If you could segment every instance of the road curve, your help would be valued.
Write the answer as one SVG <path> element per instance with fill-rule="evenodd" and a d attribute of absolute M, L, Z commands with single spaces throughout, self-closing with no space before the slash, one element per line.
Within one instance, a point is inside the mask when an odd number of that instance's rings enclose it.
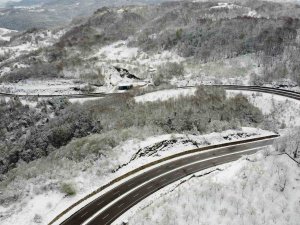
<path fill-rule="evenodd" d="M 265 93 L 277 95 L 290 98 L 297 100 L 300 100 L 300 93 L 292 91 L 281 89 L 267 87 L 253 86 L 247 86 L 229 85 L 209 85 L 212 86 L 217 87 L 221 87 L 225 89 L 226 90 L 236 90 L 247 91 L 251 91 Z"/>
<path fill-rule="evenodd" d="M 221 87 L 225 89 L 226 90 L 237 90 L 252 91 L 266 93 L 278 95 L 299 100 L 300 100 L 300 93 L 292 91 L 282 89 L 266 87 L 254 86 L 250 86 L 230 85 L 205 85 L 203 86 L 210 87 Z M 45 98 L 56 97 L 77 98 L 94 98 L 110 96 L 115 95 L 121 95 L 125 93 L 99 93 L 81 94 L 59 95 L 19 95 L 7 93 L 0 92 L 0 96 L 7 97 L 36 97 Z M 181 88 L 185 88 L 198 87 L 196 86 L 187 86 L 183 87 L 179 87 Z"/>
<path fill-rule="evenodd" d="M 83 223 L 89 225 L 106 225 L 110 224 L 126 211 L 133 206 L 148 196 L 160 189 L 172 183 L 196 172 L 239 159 L 242 155 L 255 153 L 264 146 L 271 145 L 278 136 L 276 135 L 272 135 L 266 137 L 249 139 L 247 140 L 205 147 L 195 150 L 194 153 L 177 159 L 173 159 L 173 161 L 154 168 L 132 178 L 122 183 L 118 186 L 99 197 L 75 213 L 60 225 L 82 225 Z"/>

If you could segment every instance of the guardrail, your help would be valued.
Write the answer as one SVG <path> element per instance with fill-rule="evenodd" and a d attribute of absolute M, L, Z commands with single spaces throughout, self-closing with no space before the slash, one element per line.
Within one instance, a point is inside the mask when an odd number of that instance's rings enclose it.
<path fill-rule="evenodd" d="M 209 150 L 211 150 L 223 147 L 234 146 L 240 144 L 244 144 L 253 142 L 260 141 L 277 138 L 280 136 L 278 135 L 270 135 L 268 136 L 267 136 L 255 138 L 244 140 L 226 143 L 214 145 L 207 146 L 200 148 L 190 150 L 172 155 L 156 161 L 146 164 L 131 171 L 115 179 L 91 193 L 86 196 L 75 203 L 69 207 L 61 213 L 50 222 L 49 225 L 51 225 L 59 219 L 64 215 L 83 202 L 89 198 L 97 194 L 120 181 L 143 170 L 151 167 L 160 163 L 164 162 L 181 157 L 182 156 L 187 156 L 191 154 Z"/>

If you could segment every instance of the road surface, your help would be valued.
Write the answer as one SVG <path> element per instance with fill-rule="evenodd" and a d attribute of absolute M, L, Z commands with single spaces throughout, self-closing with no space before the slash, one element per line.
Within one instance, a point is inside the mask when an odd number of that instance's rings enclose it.
<path fill-rule="evenodd" d="M 233 90 L 250 91 L 254 91 L 256 92 L 267 93 L 282 96 L 298 100 L 300 100 L 300 93 L 292 91 L 280 89 L 267 87 L 251 86 L 247 86 L 229 85 L 211 85 L 217 87 L 221 87 L 225 89 L 226 90 Z"/>
<path fill-rule="evenodd" d="M 83 208 L 61 223 L 61 225 L 79 225 L 83 224 L 94 225 L 109 225 L 130 208 L 148 196 L 162 188 L 191 174 L 219 165 L 237 160 L 243 155 L 255 153 L 263 147 L 272 144 L 274 140 L 279 136 L 274 135 L 269 137 L 258 138 L 242 141 L 201 148 L 198 152 L 162 165 L 147 171 L 142 174 L 138 175 L 107 192 Z"/>

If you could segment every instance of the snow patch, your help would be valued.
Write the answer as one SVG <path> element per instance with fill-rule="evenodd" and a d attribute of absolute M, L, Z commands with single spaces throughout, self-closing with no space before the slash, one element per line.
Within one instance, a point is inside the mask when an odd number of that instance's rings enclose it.
<path fill-rule="evenodd" d="M 196 88 L 191 88 L 187 89 L 179 89 L 163 90 L 149 93 L 139 96 L 135 97 L 135 101 L 139 103 L 151 102 L 160 101 L 166 101 L 166 100 L 179 98 L 181 96 L 191 96 L 195 94 L 196 90 Z"/>
<path fill-rule="evenodd" d="M 218 3 L 218 5 L 216 6 L 211 7 L 210 9 L 221 9 L 225 8 L 229 9 L 242 8 L 241 6 L 235 4 L 227 3 Z"/>
<path fill-rule="evenodd" d="M 127 47 L 127 45 L 126 41 L 119 41 L 107 46 L 106 46 L 102 48 L 95 54 L 92 57 L 106 58 L 112 60 L 128 60 L 136 58 L 138 54 L 138 48 L 131 48 Z"/>

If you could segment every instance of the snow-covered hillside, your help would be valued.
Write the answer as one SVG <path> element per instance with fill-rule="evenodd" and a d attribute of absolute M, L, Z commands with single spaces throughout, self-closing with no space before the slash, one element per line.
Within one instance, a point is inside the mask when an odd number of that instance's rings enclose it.
<path fill-rule="evenodd" d="M 36 78 L 42 72 L 35 68 L 38 62 L 45 64 L 41 69 L 45 74 L 42 78 L 55 77 L 74 78 L 93 85 L 114 87 L 124 83 L 129 84 L 135 82 L 119 74 L 116 68 L 128 70 L 130 74 L 158 85 L 162 83 L 169 83 L 180 86 L 200 84 L 222 83 L 227 84 L 242 84 L 246 85 L 266 83 L 270 81 L 269 76 L 274 76 L 276 80 L 288 79 L 298 82 L 295 76 L 298 63 L 293 59 L 297 59 L 299 37 L 296 24 L 294 29 L 282 28 L 282 24 L 288 25 L 283 20 L 288 16 L 298 15 L 298 8 L 287 4 L 283 5 L 265 2 L 235 1 L 200 3 L 195 1 L 183 4 L 175 3 L 166 3 L 159 5 L 127 6 L 113 8 L 104 8 L 98 10 L 87 18 L 78 19 L 63 29 L 57 30 L 34 30 L 13 38 L 12 42 L 0 48 L 0 77 L 7 75 L 6 81 L 17 82 L 22 79 L 28 79 L 22 74 Z M 169 63 L 179 63 L 183 68 L 180 74 L 170 74 L 164 77 L 160 72 L 159 67 L 165 67 Z M 280 48 L 268 47 L 268 38 L 275 38 L 279 34 L 283 36 L 279 38 L 285 41 Z M 276 68 L 276 62 L 286 65 L 284 73 Z M 274 48 L 274 63 L 266 59 Z M 269 32 L 267 38 L 265 31 L 274 26 L 274 32 Z M 201 32 L 196 28 L 201 21 Z M 104 18 L 111 18 L 111 23 Z M 25 72 L 19 68 L 27 68 Z M 131 29 L 124 29 L 127 25 Z M 47 70 L 46 66 L 52 68 Z M 214 36 L 215 40 L 209 36 Z"/>
<path fill-rule="evenodd" d="M 0 219 L 1 225 L 7 225 L 16 224 L 23 225 L 39 223 L 45 225 L 61 212 L 81 198 L 108 182 L 133 169 L 148 163 L 173 154 L 203 146 L 262 136 L 272 134 L 269 132 L 254 128 L 244 128 L 240 130 L 230 130 L 219 133 L 214 133 L 206 135 L 192 135 L 176 134 L 160 135 L 148 137 L 142 134 L 135 134 L 138 138 L 125 141 L 110 151 L 103 150 L 104 156 L 94 160 L 88 158 L 82 162 L 77 162 L 66 158 L 69 153 L 71 157 L 79 157 L 82 151 L 89 151 L 102 145 L 105 140 L 105 135 L 98 134 L 90 136 L 81 140 L 75 140 L 65 147 L 57 154 L 51 154 L 50 158 L 38 160 L 32 163 L 20 165 L 18 169 L 18 178 L 9 184 L 6 189 L 0 193 L 0 198 L 3 204 L 0 207 Z M 63 190 L 59 191 L 58 185 L 62 183 L 70 184 L 76 189 L 76 196 L 68 196 Z M 13 202 L 13 196 L 18 196 L 19 202 Z"/>
<path fill-rule="evenodd" d="M 109 45 L 103 47 L 99 49 L 94 49 L 88 57 L 87 55 L 87 60 L 95 59 L 96 58 L 98 62 L 101 62 L 105 65 L 109 65 L 124 68 L 135 74 L 138 77 L 145 79 L 150 79 L 153 74 L 157 69 L 157 67 L 166 63 L 174 62 L 179 63 L 185 61 L 184 57 L 180 57 L 177 53 L 169 51 L 163 51 L 155 53 L 148 53 L 137 47 L 128 47 L 128 40 L 126 41 L 118 41 Z"/>
<path fill-rule="evenodd" d="M 0 47 L 0 56 L 2 55 L 6 55 L 6 60 L 13 59 L 21 55 L 27 54 L 40 48 L 43 48 L 51 45 L 57 41 L 64 33 L 66 31 L 62 30 L 58 31 L 46 30 L 39 30 L 41 31 L 26 32 L 22 35 L 20 35 L 11 40 L 11 44 L 10 42 L 9 45 L 4 47 Z M 4 33 L 5 34 L 9 33 L 8 32 L 5 28 Z"/>
<path fill-rule="evenodd" d="M 15 33 L 16 33 L 16 31 L 3 28 L 0 28 L 0 41 L 10 41 L 11 37 L 12 34 Z"/>

